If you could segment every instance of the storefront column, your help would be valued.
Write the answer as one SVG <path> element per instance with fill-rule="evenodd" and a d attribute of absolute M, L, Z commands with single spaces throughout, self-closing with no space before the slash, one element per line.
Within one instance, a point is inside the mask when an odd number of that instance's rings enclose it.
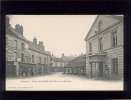
<path fill-rule="evenodd" d="M 97 61 L 96 66 L 96 78 L 100 77 L 99 76 L 99 63 Z"/>
<path fill-rule="evenodd" d="M 90 63 L 90 78 L 92 78 L 92 63 Z"/>
<path fill-rule="evenodd" d="M 19 63 L 18 62 L 14 62 L 14 64 L 16 67 L 16 76 L 19 76 Z"/>
<path fill-rule="evenodd" d="M 95 61 L 94 64 L 94 77 L 97 78 L 97 68 L 96 70 L 97 65 L 96 67 L 97 63 Z"/>
<path fill-rule="evenodd" d="M 42 63 L 41 68 L 41 73 L 43 76 L 44 72 L 44 65 Z"/>

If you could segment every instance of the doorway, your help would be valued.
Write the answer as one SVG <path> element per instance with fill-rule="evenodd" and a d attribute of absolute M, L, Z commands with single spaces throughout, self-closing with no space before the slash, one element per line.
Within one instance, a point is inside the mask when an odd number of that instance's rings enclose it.
<path fill-rule="evenodd" d="M 103 62 L 99 62 L 99 77 L 102 77 L 103 75 Z"/>

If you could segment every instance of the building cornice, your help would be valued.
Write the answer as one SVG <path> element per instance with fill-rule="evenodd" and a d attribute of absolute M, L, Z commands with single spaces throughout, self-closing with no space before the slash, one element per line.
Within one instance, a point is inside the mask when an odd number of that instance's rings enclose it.
<path fill-rule="evenodd" d="M 113 47 L 106 49 L 101 52 L 98 52 L 94 54 L 90 53 L 87 55 L 90 56 L 102 55 L 106 55 L 107 51 L 112 50 L 114 50 L 120 48 L 120 47 L 123 48 L 123 45 L 118 45 L 117 47 Z"/>
<path fill-rule="evenodd" d="M 103 50 L 105 52 L 109 50 L 112 50 L 117 49 L 121 47 L 123 48 L 123 45 L 119 45 L 116 47 L 111 47 L 107 49 Z"/>

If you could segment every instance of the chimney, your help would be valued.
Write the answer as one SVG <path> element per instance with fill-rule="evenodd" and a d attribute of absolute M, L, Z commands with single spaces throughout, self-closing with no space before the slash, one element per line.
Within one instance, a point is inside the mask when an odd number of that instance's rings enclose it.
<path fill-rule="evenodd" d="M 45 51 L 45 48 L 42 41 L 39 41 L 39 45 L 38 43 L 40 49 Z"/>
<path fill-rule="evenodd" d="M 20 32 L 23 36 L 23 26 L 21 24 L 20 28 Z"/>
<path fill-rule="evenodd" d="M 62 53 L 62 57 L 64 57 L 64 53 Z"/>
<path fill-rule="evenodd" d="M 18 24 L 15 25 L 15 29 L 19 34 L 23 35 L 23 26 Z"/>
<path fill-rule="evenodd" d="M 33 42 L 33 43 L 36 47 L 37 43 L 37 39 L 38 38 L 34 37 Z"/>

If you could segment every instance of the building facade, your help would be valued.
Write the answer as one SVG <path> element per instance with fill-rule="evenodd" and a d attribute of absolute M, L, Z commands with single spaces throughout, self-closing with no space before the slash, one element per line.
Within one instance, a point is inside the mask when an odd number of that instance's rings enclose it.
<path fill-rule="evenodd" d="M 9 17 L 6 16 L 6 70 L 7 76 L 29 76 L 40 75 L 44 74 L 48 72 L 48 68 L 46 67 L 50 66 L 50 60 L 51 56 L 49 52 L 44 50 L 46 49 L 45 48 L 42 41 L 39 41 L 39 43 L 37 43 L 37 39 L 35 38 L 34 37 L 33 41 L 30 41 L 25 38 L 23 34 L 23 26 L 18 24 L 15 25 L 15 28 L 12 27 L 9 23 Z"/>
<path fill-rule="evenodd" d="M 60 58 L 52 57 L 52 61 L 51 59 L 52 65 L 52 71 L 55 72 L 63 72 L 64 71 L 64 67 L 65 65 L 64 60 Z"/>
<path fill-rule="evenodd" d="M 64 72 L 64 68 L 69 62 L 70 61 L 75 57 L 71 56 L 65 56 L 64 53 L 60 56 L 62 57 L 56 57 L 52 55 L 51 59 L 51 63 L 52 67 L 51 65 L 52 69 L 51 67 L 52 72 Z"/>
<path fill-rule="evenodd" d="M 64 74 L 70 74 L 81 75 L 85 75 L 86 69 L 86 55 L 81 55 L 75 58 L 69 62 L 68 63 L 64 68 Z"/>
<path fill-rule="evenodd" d="M 123 16 L 107 15 L 98 15 L 96 18 L 89 31 L 85 38 L 86 44 L 86 73 L 88 77 L 93 78 L 98 78 L 115 79 L 123 79 Z"/>
<path fill-rule="evenodd" d="M 66 66 L 69 62 L 75 58 L 75 56 L 65 56 L 64 53 L 61 55 L 61 58 L 64 62 L 64 66 Z"/>

